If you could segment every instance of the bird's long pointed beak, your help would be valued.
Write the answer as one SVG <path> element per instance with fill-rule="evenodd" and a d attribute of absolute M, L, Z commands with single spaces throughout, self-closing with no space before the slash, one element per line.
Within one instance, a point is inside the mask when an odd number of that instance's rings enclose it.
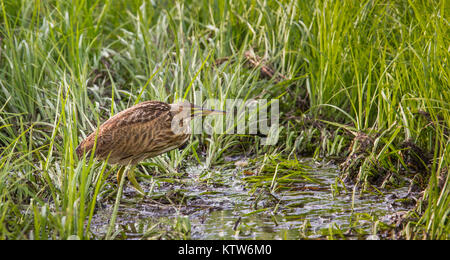
<path fill-rule="evenodd" d="M 193 108 L 193 116 L 199 116 L 216 115 L 221 115 L 226 114 L 226 111 L 217 110 L 209 109 L 194 105 Z"/>

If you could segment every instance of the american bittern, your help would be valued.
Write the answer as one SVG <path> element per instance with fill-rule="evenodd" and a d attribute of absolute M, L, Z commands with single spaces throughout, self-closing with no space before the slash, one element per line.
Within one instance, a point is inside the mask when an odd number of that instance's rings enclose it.
<path fill-rule="evenodd" d="M 226 112 L 222 111 L 206 109 L 199 107 L 187 102 L 182 102 L 174 104 L 169 104 L 157 101 L 146 101 L 133 106 L 115 115 L 102 124 L 97 130 L 92 133 L 76 148 L 76 153 L 80 159 L 84 153 L 91 153 L 95 146 L 94 158 L 101 160 L 108 160 L 108 164 L 117 164 L 122 166 L 118 172 L 117 179 L 119 184 L 125 167 L 129 165 L 132 167 L 128 172 L 128 178 L 133 184 L 138 191 L 142 191 L 133 174 L 134 166 L 141 161 L 167 152 L 183 145 L 190 138 L 190 120 L 195 116 L 204 116 L 212 114 L 222 114 Z"/>

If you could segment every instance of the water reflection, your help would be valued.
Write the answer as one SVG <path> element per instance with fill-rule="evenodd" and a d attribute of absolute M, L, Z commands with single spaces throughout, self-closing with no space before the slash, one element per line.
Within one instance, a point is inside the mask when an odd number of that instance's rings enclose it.
<path fill-rule="evenodd" d="M 136 199 L 132 189 L 125 190 L 117 222 L 118 227 L 123 229 L 123 238 L 142 238 L 147 229 L 159 223 L 166 223 L 165 229 L 178 228 L 178 224 L 170 221 L 182 216 L 186 216 L 190 226 L 189 238 L 194 239 L 287 239 L 320 238 L 333 230 L 350 234 L 355 238 L 370 235 L 374 220 L 407 208 L 401 206 L 393 207 L 392 201 L 385 198 L 394 192 L 386 192 L 382 195 L 356 192 L 354 196 L 351 186 L 345 188 L 340 184 L 336 184 L 337 168 L 331 164 L 318 165 L 309 160 L 303 161 L 311 166 L 310 173 L 318 182 L 298 182 L 288 183 L 273 195 L 263 190 L 251 193 L 248 183 L 243 180 L 243 169 L 231 168 L 210 175 L 214 179 L 202 180 L 205 172 L 198 166 L 187 167 L 185 175 L 180 182 L 160 185 L 153 190 L 152 198 Z M 97 213 L 93 221 L 93 232 L 101 238 L 108 224 L 104 216 L 109 216 L 112 206 L 108 205 Z M 157 199 L 160 194 L 161 198 L 176 190 L 181 191 L 177 196 L 167 201 Z M 397 197 L 405 196 L 407 187 L 394 190 Z M 333 194 L 332 185 L 341 190 L 340 194 Z"/>

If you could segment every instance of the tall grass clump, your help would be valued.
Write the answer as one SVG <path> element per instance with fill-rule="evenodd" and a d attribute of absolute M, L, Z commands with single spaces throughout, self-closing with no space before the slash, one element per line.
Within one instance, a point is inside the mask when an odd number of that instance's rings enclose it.
<path fill-rule="evenodd" d="M 77 159 L 74 152 L 79 142 L 110 116 L 145 99 L 172 102 L 182 98 L 198 103 L 211 99 L 239 99 L 245 101 L 258 98 L 280 99 L 280 138 L 276 146 L 260 146 L 261 137 L 253 135 L 203 134 L 194 136 L 186 149 L 173 151 L 142 164 L 150 171 L 173 173 L 188 159 L 210 166 L 221 163 L 225 156 L 276 153 L 339 157 L 345 178 L 364 187 L 375 185 L 386 187 L 411 181 L 411 189 L 424 191 L 412 216 L 404 224 L 402 235 L 407 238 L 448 239 L 450 231 L 449 212 L 450 189 L 448 180 L 450 131 L 449 38 L 448 4 L 445 0 L 435 1 L 264 1 L 260 0 L 174 1 L 115 0 L 101 1 L 72 0 L 30 1 L 0 0 L 0 237 L 4 239 L 96 239 L 90 230 L 92 217 L 96 211 L 97 200 L 109 191 L 108 175 L 117 169 L 89 158 Z M 209 105 L 219 109 L 226 109 L 224 102 Z"/>
<path fill-rule="evenodd" d="M 308 61 L 308 74 L 312 87 L 309 93 L 311 100 L 311 111 L 328 123 L 345 129 L 355 137 L 347 162 L 354 163 L 355 159 L 359 163 L 352 173 L 347 164 L 343 167 L 360 182 L 379 180 L 385 184 L 385 176 L 396 176 L 412 173 L 422 181 L 421 186 L 426 187 L 426 194 L 424 198 L 430 206 L 438 208 L 430 210 L 421 218 L 421 222 L 427 222 L 424 232 L 426 238 L 448 238 L 449 224 L 447 218 L 449 210 L 446 197 L 448 193 L 448 153 L 450 118 L 449 113 L 449 101 L 450 88 L 448 83 L 449 71 L 446 65 L 449 58 L 448 20 L 445 15 L 446 6 L 444 1 L 432 2 L 416 2 L 410 1 L 385 3 L 378 1 L 351 2 L 345 1 L 316 1 L 315 4 L 303 3 L 301 10 L 308 10 L 314 15 L 304 15 L 305 29 L 308 33 L 308 43 L 302 53 Z"/>

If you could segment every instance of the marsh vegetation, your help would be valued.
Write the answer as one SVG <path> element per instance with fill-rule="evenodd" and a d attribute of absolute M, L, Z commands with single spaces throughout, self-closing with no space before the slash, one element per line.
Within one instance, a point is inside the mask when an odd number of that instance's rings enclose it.
<path fill-rule="evenodd" d="M 448 1 L 261 1 L 234 1 L 54 0 L 44 1 L 0 0 L 0 239 L 189 239 L 216 238 L 275 238 L 279 239 L 322 238 L 449 239 L 450 188 L 448 171 L 450 162 L 449 10 Z M 184 97 L 194 103 L 199 98 L 194 93 L 201 93 L 201 99 L 279 100 L 280 122 L 277 145 L 261 145 L 262 136 L 250 134 L 194 134 L 186 147 L 146 161 L 137 168 L 136 175 L 148 195 L 142 198 L 125 182 L 122 195 L 113 177 L 118 168 L 88 157 L 78 160 L 75 150 L 80 141 L 112 115 L 144 100 L 158 100 L 170 103 Z"/>

